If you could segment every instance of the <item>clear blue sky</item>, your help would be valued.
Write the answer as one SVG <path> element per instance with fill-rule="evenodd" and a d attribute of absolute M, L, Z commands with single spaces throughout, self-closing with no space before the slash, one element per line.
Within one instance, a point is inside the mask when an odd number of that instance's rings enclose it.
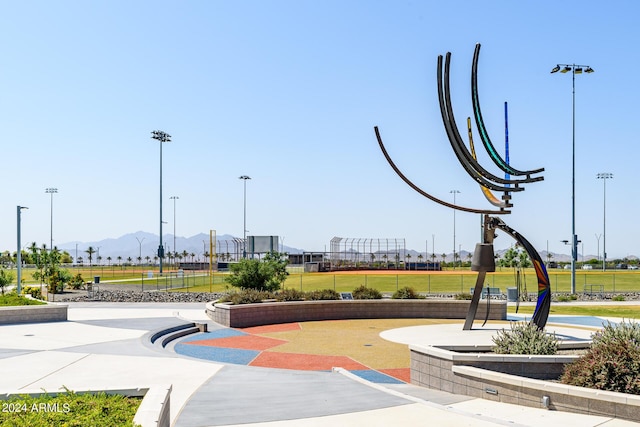
<path fill-rule="evenodd" d="M 638 25 L 640 2 L 542 1 L 188 1 L 41 1 L 0 1 L 0 120 L 2 197 L 0 203 L 0 250 L 16 250 L 16 205 L 23 205 L 22 242 L 50 243 L 50 186 L 59 189 L 53 197 L 53 245 L 74 241 L 94 241 L 138 231 L 159 232 L 159 148 L 149 132 L 158 128 L 172 135 L 173 141 L 163 146 L 164 233 L 173 233 L 174 217 L 172 196 L 176 196 L 176 235 L 188 237 L 214 228 L 218 234 L 243 235 L 243 184 L 239 175 L 250 175 L 247 185 L 247 234 L 283 236 L 285 245 L 310 250 L 328 250 L 331 237 L 406 238 L 407 248 L 432 252 L 432 235 L 436 253 L 453 252 L 453 212 L 416 194 L 393 173 L 377 147 L 373 127 L 379 126 L 390 154 L 406 175 L 435 196 L 452 202 L 451 189 L 459 189 L 458 204 L 489 209 L 476 183 L 462 171 L 447 141 L 439 112 L 436 87 L 436 56 L 452 51 L 451 80 L 454 111 L 460 126 L 471 113 L 470 70 L 475 43 L 482 43 L 479 67 L 479 89 L 483 116 L 496 147 L 504 148 L 504 101 L 509 103 L 510 164 L 522 170 L 545 166 L 544 180 L 515 195 L 513 213 L 503 220 L 526 236 L 540 251 L 571 252 L 561 241 L 571 236 L 572 74 L 548 73 L 558 62 L 590 65 L 597 72 L 576 76 L 576 228 L 587 255 L 598 253 L 597 235 L 603 234 L 603 182 L 595 177 L 601 171 L 615 174 L 606 187 L 608 258 L 640 254 L 640 228 L 637 223 L 638 177 Z M 456 213 L 456 247 L 471 251 L 480 238 L 479 215 Z M 495 248 L 507 248 L 514 242 L 501 232 Z M 480 162 L 497 174 L 484 153 Z"/>

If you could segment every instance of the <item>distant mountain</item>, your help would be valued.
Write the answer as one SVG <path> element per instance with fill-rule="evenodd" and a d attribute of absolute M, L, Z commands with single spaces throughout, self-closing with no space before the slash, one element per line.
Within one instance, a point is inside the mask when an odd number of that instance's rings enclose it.
<path fill-rule="evenodd" d="M 107 257 L 111 257 L 114 261 L 119 255 L 124 260 L 130 257 L 135 261 L 139 256 L 144 260 L 148 255 L 151 259 L 156 256 L 159 244 L 158 235 L 141 231 L 130 233 L 117 238 L 109 238 L 98 241 L 86 242 L 75 241 L 62 244 L 57 247 L 61 250 L 67 251 L 75 260 L 79 257 L 87 258 L 86 250 L 90 245 L 95 250 L 94 259 L 100 256 L 104 263 Z M 185 251 L 189 254 L 195 254 L 197 259 L 202 259 L 202 254 L 210 249 L 209 234 L 201 233 L 190 237 L 175 236 L 175 242 L 172 234 L 165 234 L 163 241 L 165 252 L 177 250 L 180 254 Z M 216 253 L 234 253 L 242 250 L 237 243 L 238 238 L 228 234 L 216 235 Z M 284 246 L 284 251 L 290 253 L 302 253 L 301 249 Z"/>
<path fill-rule="evenodd" d="M 70 242 L 62 244 L 57 248 L 67 251 L 75 260 L 79 257 L 87 258 L 86 250 L 91 245 L 96 251 L 94 258 L 101 256 L 104 262 L 109 255 L 114 261 L 119 255 L 124 260 L 130 257 L 135 261 L 140 255 L 144 260 L 148 255 L 151 259 L 156 256 L 159 243 L 158 235 L 141 231 L 130 233 L 117 238 L 108 238 L 103 240 L 90 242 Z M 175 236 L 175 242 L 172 234 L 164 235 L 163 244 L 166 252 L 175 250 L 174 245 L 181 254 L 185 250 L 189 254 L 195 254 L 197 259 L 202 259 L 202 254 L 209 251 L 209 234 L 201 233 L 190 237 Z M 239 238 L 226 234 L 216 235 L 216 250 L 217 254 L 228 253 L 233 254 L 241 250 L 238 244 Z M 420 254 L 423 261 L 432 261 L 432 254 L 409 249 L 399 251 L 399 257 L 404 260 L 406 255 L 410 255 L 411 262 L 418 262 Z M 572 261 L 570 255 L 550 252 L 549 260 L 563 263 Z M 462 249 L 459 259 L 466 263 L 474 253 Z M 305 249 L 284 246 L 284 252 L 293 253 L 303 253 Z M 596 256 L 578 254 L 578 261 L 586 261 L 599 258 Z M 358 252 L 354 249 L 348 249 L 340 256 L 352 258 Z M 453 262 L 453 252 L 445 253 L 445 262 Z M 386 251 L 373 251 L 377 259 L 381 259 Z M 543 261 L 547 262 L 547 251 L 541 251 L 540 255 Z M 495 251 L 495 255 L 499 257 L 503 256 L 507 249 Z M 395 259 L 395 253 L 387 252 L 388 259 Z M 442 261 L 441 253 L 436 253 L 436 261 Z M 628 255 L 627 259 L 639 259 L 633 255 Z"/>

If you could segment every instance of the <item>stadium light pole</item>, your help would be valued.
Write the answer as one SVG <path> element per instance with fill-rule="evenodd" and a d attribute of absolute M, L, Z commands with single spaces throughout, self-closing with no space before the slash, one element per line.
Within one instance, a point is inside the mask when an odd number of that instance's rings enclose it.
<path fill-rule="evenodd" d="M 564 74 L 570 71 L 572 72 L 572 236 L 571 245 L 572 249 L 571 266 L 571 293 L 576 294 L 576 274 L 577 246 L 578 240 L 575 228 L 575 74 L 589 73 L 593 73 L 594 71 L 591 67 L 586 65 L 566 64 L 557 64 L 551 71 L 552 74 L 559 71 Z"/>
<path fill-rule="evenodd" d="M 53 226 L 53 194 L 58 192 L 58 188 L 51 188 L 51 187 L 45 189 L 45 193 L 51 194 L 50 195 L 50 200 L 51 198 L 50 205 L 50 252 L 53 248 L 53 242 L 52 234 Z"/>
<path fill-rule="evenodd" d="M 22 270 L 21 249 L 22 251 L 21 244 L 21 209 L 28 209 L 27 207 L 17 206 L 17 253 L 16 257 L 17 279 L 17 294 L 20 295 L 21 293 L 21 274 Z"/>
<path fill-rule="evenodd" d="M 174 253 L 177 252 L 176 241 L 176 200 L 180 199 L 179 198 L 178 196 L 171 196 L 169 200 L 173 200 L 173 243 Z"/>
<path fill-rule="evenodd" d="M 243 258 L 246 258 L 246 203 L 246 181 L 251 179 L 248 175 L 243 175 L 238 178 L 242 180 L 243 180 L 244 191 L 243 216 L 244 219 L 243 224 Z"/>
<path fill-rule="evenodd" d="M 603 179 L 603 263 L 602 270 L 605 271 L 606 269 L 606 180 L 614 178 L 612 173 L 603 172 L 605 173 L 597 173 L 597 179 Z"/>
<path fill-rule="evenodd" d="M 160 214 L 159 223 L 159 245 L 158 249 L 159 267 L 159 274 L 162 275 L 163 273 L 163 268 L 164 248 L 162 244 L 163 233 L 162 230 L 163 219 L 162 200 L 162 143 L 167 142 L 171 142 L 171 136 L 163 131 L 156 130 L 151 132 L 152 134 L 151 138 L 159 141 L 160 149 L 160 172 L 159 195 L 160 205 L 159 210 Z"/>
<path fill-rule="evenodd" d="M 453 209 L 453 269 L 455 270 L 456 248 L 456 214 L 455 216 L 456 211 L 457 210 Z M 453 203 L 455 206 L 456 202 L 456 194 L 460 194 L 460 191 L 456 190 L 452 190 L 449 192 L 453 194 Z"/>

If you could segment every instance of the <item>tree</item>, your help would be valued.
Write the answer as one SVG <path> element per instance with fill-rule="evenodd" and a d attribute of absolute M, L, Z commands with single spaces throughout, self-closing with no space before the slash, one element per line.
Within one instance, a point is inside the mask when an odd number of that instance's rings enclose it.
<path fill-rule="evenodd" d="M 230 265 L 231 274 L 225 278 L 228 283 L 235 287 L 243 289 L 253 289 L 265 291 L 276 291 L 281 287 L 289 273 L 287 272 L 286 267 L 288 260 L 284 253 L 274 252 L 269 252 L 260 260 L 243 258 L 238 263 Z"/>
<path fill-rule="evenodd" d="M 72 275 L 68 270 L 60 268 L 60 265 L 62 257 L 59 251 L 55 248 L 52 250 L 47 252 L 43 244 L 43 248 L 41 251 L 41 255 L 44 261 L 44 268 L 41 277 L 47 285 L 48 293 L 58 293 L 63 291 L 65 285 L 72 279 Z M 36 272 L 34 276 L 38 275 L 40 273 Z"/>
<path fill-rule="evenodd" d="M 443 266 L 444 266 L 446 258 L 446 254 L 444 253 L 441 254 L 442 262 Z"/>
<path fill-rule="evenodd" d="M 3 268 L 0 268 L 0 290 L 3 296 L 4 294 L 4 288 L 12 282 L 14 278 L 13 273 L 9 271 L 7 271 Z"/>
<path fill-rule="evenodd" d="M 93 254 L 96 252 L 94 248 L 91 246 L 89 246 L 85 252 L 88 255 L 90 267 L 92 264 Z"/>
<path fill-rule="evenodd" d="M 113 257 L 109 256 L 106 258 L 108 262 L 108 266 L 112 265 L 111 264 L 112 258 Z"/>

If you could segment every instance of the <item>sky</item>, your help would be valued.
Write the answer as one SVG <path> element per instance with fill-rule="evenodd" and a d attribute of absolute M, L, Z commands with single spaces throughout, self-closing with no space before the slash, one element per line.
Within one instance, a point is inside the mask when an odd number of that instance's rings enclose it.
<path fill-rule="evenodd" d="M 453 108 L 460 132 L 466 138 L 466 117 L 473 115 L 470 93 L 471 64 L 476 43 L 482 43 L 478 69 L 479 96 L 483 117 L 492 141 L 504 157 L 504 103 L 508 102 L 510 162 L 517 169 L 545 168 L 544 181 L 526 185 L 526 190 L 513 195 L 512 213 L 502 218 L 541 251 L 569 254 L 572 222 L 572 74 L 549 73 L 556 64 L 590 65 L 595 73 L 575 75 L 575 220 L 579 254 L 600 255 L 605 239 L 608 259 L 640 254 L 640 229 L 637 225 L 638 193 L 637 82 L 639 30 L 637 25 L 638 1 L 420 1 L 330 0 L 138 1 L 0 1 L 0 131 L 2 195 L 0 199 L 0 250 L 17 250 L 17 206 L 29 207 L 21 213 L 21 242 L 61 246 L 68 242 L 91 242 L 139 231 L 160 233 L 160 143 L 150 137 L 154 129 L 170 133 L 172 141 L 162 145 L 162 233 L 187 237 L 211 231 L 242 237 L 246 206 L 246 235 L 278 235 L 285 245 L 310 251 L 329 250 L 331 238 L 405 239 L 407 249 L 439 253 L 470 250 L 480 241 L 480 215 L 453 211 L 426 199 L 402 182 L 383 158 L 372 129 L 378 125 L 390 156 L 407 177 L 434 196 L 452 203 L 455 189 L 457 205 L 491 210 L 474 180 L 462 170 L 445 135 L 438 103 L 436 79 L 437 56 L 451 52 L 451 87 Z M 478 145 L 479 163 L 497 175 L 501 174 Z M 515 241 L 499 231 L 495 249 L 509 248 Z M 613 173 L 613 180 L 596 179 L 600 172 Z"/>

